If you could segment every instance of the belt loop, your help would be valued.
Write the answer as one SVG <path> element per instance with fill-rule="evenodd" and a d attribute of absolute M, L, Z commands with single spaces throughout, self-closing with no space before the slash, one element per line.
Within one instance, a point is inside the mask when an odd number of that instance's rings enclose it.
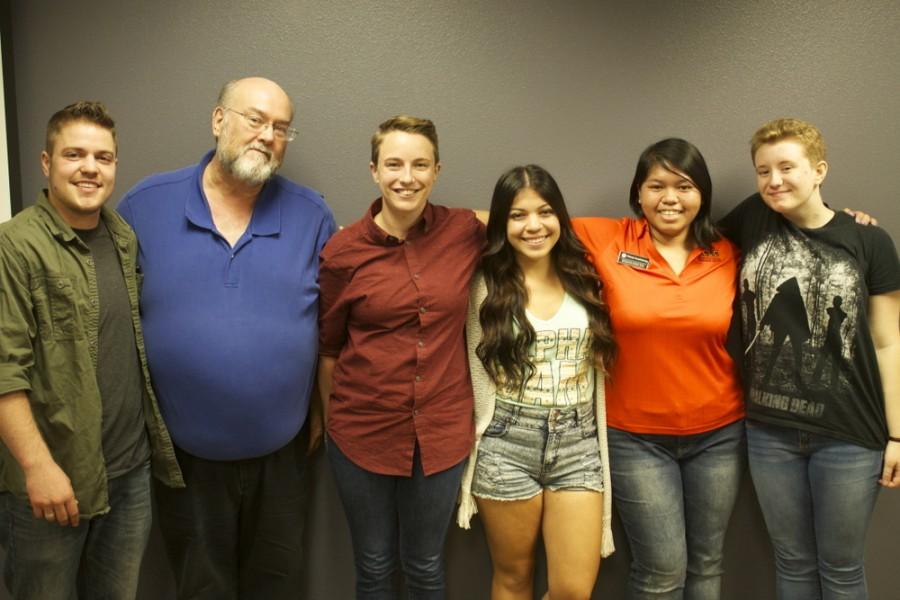
<path fill-rule="evenodd" d="M 589 407 L 588 403 L 580 403 L 575 405 L 576 423 L 579 427 L 583 424 L 585 420 L 585 413 L 588 412 Z"/>

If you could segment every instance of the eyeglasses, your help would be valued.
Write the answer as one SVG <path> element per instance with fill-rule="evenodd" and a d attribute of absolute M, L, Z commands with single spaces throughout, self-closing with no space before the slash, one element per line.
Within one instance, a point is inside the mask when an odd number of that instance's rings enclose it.
<path fill-rule="evenodd" d="M 270 125 L 273 131 L 273 136 L 277 139 L 289 142 L 293 141 L 299 133 L 297 129 L 281 123 L 277 123 L 273 121 L 267 121 L 258 115 L 245 113 L 223 106 L 223 110 L 229 111 L 241 116 L 244 120 L 248 128 L 256 132 L 263 132 Z"/>

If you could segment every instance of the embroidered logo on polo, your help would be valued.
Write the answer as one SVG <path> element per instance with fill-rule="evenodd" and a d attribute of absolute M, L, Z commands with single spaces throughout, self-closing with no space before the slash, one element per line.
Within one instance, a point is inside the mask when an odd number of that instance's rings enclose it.
<path fill-rule="evenodd" d="M 698 258 L 697 260 L 700 262 L 721 262 L 722 258 L 718 250 L 714 249 L 704 250 Z"/>

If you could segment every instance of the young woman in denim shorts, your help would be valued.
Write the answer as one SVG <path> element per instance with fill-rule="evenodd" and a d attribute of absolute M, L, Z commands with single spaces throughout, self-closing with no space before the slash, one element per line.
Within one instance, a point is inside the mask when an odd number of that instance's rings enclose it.
<path fill-rule="evenodd" d="M 599 292 L 599 281 L 575 235 L 560 190 L 550 174 L 537 165 L 511 169 L 500 178 L 494 190 L 487 230 L 488 246 L 472 288 L 466 337 L 475 396 L 476 441 L 463 479 L 459 524 L 466 528 L 476 508 L 483 518 L 493 565 L 492 598 L 532 598 L 535 549 L 538 535 L 542 533 L 548 562 L 549 597 L 590 597 L 602 557 L 613 551 L 610 524 L 610 473 L 607 461 L 603 374 L 615 355 L 608 314 Z"/>

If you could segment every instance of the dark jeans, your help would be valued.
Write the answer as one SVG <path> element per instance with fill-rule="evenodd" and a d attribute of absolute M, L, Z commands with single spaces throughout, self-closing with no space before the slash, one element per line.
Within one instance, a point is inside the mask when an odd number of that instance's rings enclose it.
<path fill-rule="evenodd" d="M 455 505 L 465 460 L 447 470 L 428 476 L 424 475 L 418 448 L 415 452 L 412 478 L 377 474 L 358 467 L 344 455 L 333 441 L 328 440 L 327 451 L 338 491 L 344 507 L 352 539 L 356 572 L 356 600 L 393 600 L 398 596 L 393 583 L 399 557 L 410 599 L 437 600 L 444 598 L 443 548 L 447 531 Z"/>
<path fill-rule="evenodd" d="M 272 453 L 258 458 L 234 461 L 211 461 L 192 456 L 177 448 L 176 453 L 187 487 L 183 489 L 172 489 L 157 483 L 155 487 L 159 523 L 176 582 L 177 597 L 182 600 L 297 599 L 301 593 L 302 543 L 307 495 L 303 479 L 306 461 L 304 436 L 299 435 L 292 442 Z"/>
<path fill-rule="evenodd" d="M 131 600 L 136 596 L 141 563 L 149 536 L 152 518 L 149 462 L 108 482 L 110 511 L 103 515 L 81 520 L 77 527 L 62 526 L 34 517 L 30 504 L 8 493 L 0 494 L 2 521 L 0 525 L 0 541 L 7 552 L 5 566 L 5 582 L 13 597 L 19 600 L 70 600 L 76 597 L 85 600 Z"/>

